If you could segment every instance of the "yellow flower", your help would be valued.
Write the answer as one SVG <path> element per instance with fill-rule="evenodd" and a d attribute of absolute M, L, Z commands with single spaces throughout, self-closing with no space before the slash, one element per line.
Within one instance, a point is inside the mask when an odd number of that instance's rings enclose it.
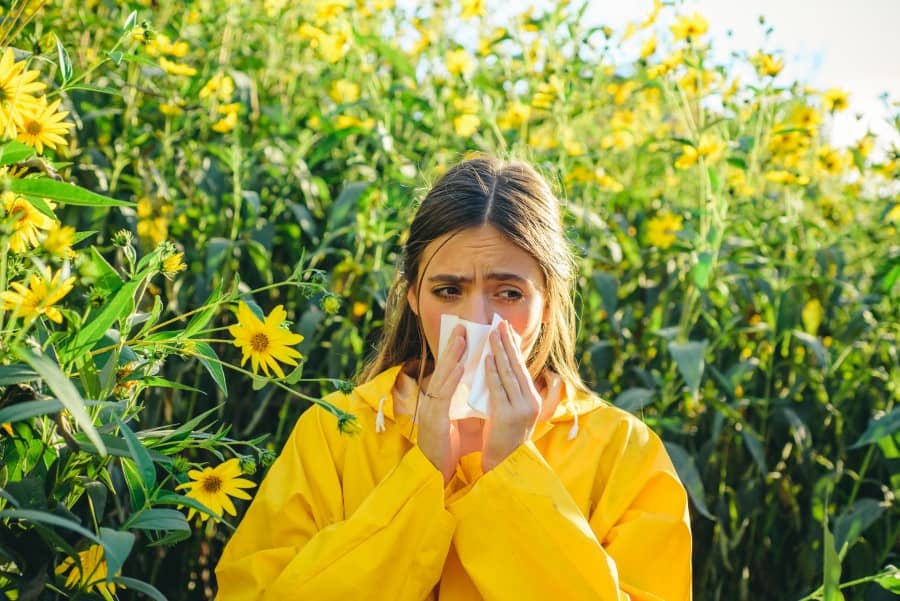
<path fill-rule="evenodd" d="M 817 152 L 817 164 L 826 174 L 834 174 L 839 173 L 844 166 L 845 162 L 838 150 L 835 149 L 828 145 L 822 145 Z"/>
<path fill-rule="evenodd" d="M 456 133 L 461 137 L 470 137 L 477 131 L 480 123 L 480 119 L 477 115 L 466 113 L 454 118 L 453 123 Z"/>
<path fill-rule="evenodd" d="M 887 213 L 885 219 L 889 222 L 900 222 L 900 202 L 896 202 L 893 206 Z"/>
<path fill-rule="evenodd" d="M 49 268 L 45 268 L 44 272 L 31 275 L 28 287 L 18 282 L 13 282 L 9 285 L 14 291 L 7 290 L 0 293 L 0 298 L 3 310 L 13 310 L 15 315 L 23 317 L 29 322 L 42 315 L 57 323 L 62 323 L 62 314 L 53 306 L 72 290 L 76 277 L 69 277 L 61 282 L 62 270 L 53 275 Z"/>
<path fill-rule="evenodd" d="M 504 112 L 497 119 L 498 126 L 502 129 L 507 130 L 512 130 L 517 129 L 529 119 L 531 110 L 530 106 L 516 99 L 511 101 Z"/>
<path fill-rule="evenodd" d="M 531 106 L 537 109 L 544 110 L 550 110 L 557 99 L 561 98 L 563 90 L 563 83 L 561 79 L 554 75 L 546 82 L 539 83 L 532 99 Z"/>
<path fill-rule="evenodd" d="M 39 77 L 39 72 L 35 70 L 25 70 L 25 61 L 15 62 L 12 48 L 7 48 L 0 60 L 0 138 L 15 138 L 21 123 L 23 110 L 30 109 L 38 102 L 34 94 L 42 91 L 47 85 L 34 80 Z"/>
<path fill-rule="evenodd" d="M 823 93 L 824 109 L 831 113 L 842 111 L 849 107 L 848 92 L 838 88 L 832 88 Z"/>
<path fill-rule="evenodd" d="M 654 35 L 649 38 L 643 42 L 640 50 L 640 54 L 641 58 L 645 59 L 652 55 L 656 51 L 657 45 L 657 39 L 655 35 Z"/>
<path fill-rule="evenodd" d="M 209 79 L 199 92 L 199 96 L 204 99 L 213 96 L 222 101 L 230 100 L 234 92 L 234 80 L 229 76 L 219 71 Z"/>
<path fill-rule="evenodd" d="M 24 109 L 17 139 L 22 142 L 33 147 L 39 155 L 43 153 L 44 146 L 55 150 L 58 145 L 66 145 L 66 140 L 62 137 L 75 125 L 62 121 L 70 112 L 57 110 L 62 100 L 57 100 L 48 105 L 42 96 L 35 107 L 31 110 Z"/>
<path fill-rule="evenodd" d="M 360 96 L 360 88 L 358 84 L 344 79 L 334 81 L 329 92 L 329 96 L 337 103 L 352 103 L 357 101 Z"/>
<path fill-rule="evenodd" d="M 157 245 L 168 237 L 168 219 L 162 216 L 138 220 L 136 229 L 139 237 L 143 240 L 149 240 L 152 247 Z"/>
<path fill-rule="evenodd" d="M 197 69 L 188 65 L 183 64 L 170 61 L 164 57 L 160 57 L 160 66 L 168 73 L 172 75 L 187 76 L 193 76 L 197 74 Z"/>
<path fill-rule="evenodd" d="M 339 311 L 341 303 L 339 298 L 335 296 L 327 296 L 322 302 L 322 307 L 325 312 L 329 314 L 335 314 Z"/>
<path fill-rule="evenodd" d="M 333 64 L 343 58 L 349 48 L 350 36 L 348 31 L 342 29 L 330 34 L 325 34 L 319 37 L 318 42 L 318 49 L 323 58 L 329 63 Z"/>
<path fill-rule="evenodd" d="M 260 365 L 268 377 L 270 367 L 280 377 L 285 377 L 279 361 L 293 366 L 297 365 L 296 358 L 302 358 L 302 354 L 290 346 L 300 343 L 304 337 L 283 327 L 286 315 L 282 305 L 276 306 L 263 322 L 253 312 L 246 303 L 240 302 L 238 313 L 238 324 L 229 327 L 229 331 L 234 338 L 234 345 L 242 349 L 243 355 L 241 365 L 243 366 L 249 357 L 254 374 L 258 373 Z"/>
<path fill-rule="evenodd" d="M 666 212 L 650 219 L 647 224 L 646 237 L 649 244 L 661 249 L 666 249 L 672 246 L 677 239 L 676 234 L 682 230 L 682 225 L 683 217 Z"/>
<path fill-rule="evenodd" d="M 642 23 L 640 25 L 641 29 L 651 26 L 656 20 L 663 6 L 662 0 L 653 0 L 653 8 Z"/>
<path fill-rule="evenodd" d="M 485 0 L 462 0 L 461 5 L 461 19 L 469 19 L 474 17 L 483 16 L 486 14 Z"/>
<path fill-rule="evenodd" d="M 474 69 L 475 65 L 474 59 L 470 55 L 467 50 L 460 48 L 448 52 L 446 58 L 446 68 L 452 76 L 467 75 Z"/>
<path fill-rule="evenodd" d="M 164 259 L 161 271 L 166 278 L 171 280 L 178 272 L 185 270 L 187 266 L 183 261 L 183 252 L 178 252 Z"/>
<path fill-rule="evenodd" d="M 232 131 L 235 127 L 237 123 L 237 112 L 228 112 L 225 116 L 216 122 L 211 127 L 212 130 L 218 133 L 226 133 Z"/>
<path fill-rule="evenodd" d="M 79 566 L 72 557 L 68 557 L 56 567 L 56 574 L 61 575 L 71 569 L 66 579 L 65 586 L 70 589 L 76 588 L 88 592 L 95 590 L 106 599 L 112 599 L 116 591 L 116 584 L 112 582 L 107 582 L 108 570 L 107 562 L 104 556 L 104 549 L 100 544 L 95 544 L 77 554 L 81 565 Z"/>
<path fill-rule="evenodd" d="M 240 459 L 232 458 L 220 464 L 214 468 L 206 467 L 202 470 L 190 470 L 187 475 L 192 481 L 177 485 L 176 490 L 186 490 L 185 496 L 201 503 L 211 511 L 220 516 L 224 513 L 234 516 L 237 512 L 230 497 L 247 500 L 251 497 L 244 489 L 255 487 L 255 483 L 249 480 L 241 478 Z M 191 520 L 195 513 L 199 513 L 202 521 L 208 520 L 209 515 L 190 508 L 187 519 Z"/>
<path fill-rule="evenodd" d="M 765 53 L 759 53 L 754 57 L 754 61 L 757 70 L 760 75 L 774 77 L 780 73 L 784 66 L 784 59 L 780 57 L 776 59 L 773 55 Z"/>
<path fill-rule="evenodd" d="M 707 32 L 709 23 L 699 12 L 695 12 L 692 16 L 680 16 L 675 23 L 670 28 L 676 40 L 680 40 L 684 39 L 691 41 Z"/>
<path fill-rule="evenodd" d="M 179 115 L 183 113 L 183 101 L 177 100 L 173 102 L 164 102 L 159 105 L 159 109 L 161 114 L 168 116 L 174 117 Z"/>
<path fill-rule="evenodd" d="M 805 185 L 809 183 L 809 177 L 797 175 L 787 170 L 774 170 L 765 173 L 764 176 L 766 180 L 772 183 L 785 185 L 794 184 Z"/>
<path fill-rule="evenodd" d="M 359 301 L 355 301 L 352 308 L 352 313 L 354 317 L 361 317 L 368 312 L 368 306 L 366 303 Z"/>
<path fill-rule="evenodd" d="M 822 115 L 813 107 L 805 105 L 801 105 L 792 112 L 791 119 L 792 123 L 795 127 L 807 129 L 810 134 L 815 133 L 816 128 L 822 121 Z"/>
<path fill-rule="evenodd" d="M 814 298 L 807 302 L 804 306 L 801 313 L 801 317 L 805 331 L 809 334 L 814 335 L 817 333 L 823 317 L 823 307 L 819 300 Z"/>
<path fill-rule="evenodd" d="M 320 24 L 324 24 L 333 20 L 341 16 L 344 11 L 348 8 L 348 4 L 347 0 L 329 0 L 324 2 L 320 0 L 314 16 L 315 21 Z"/>
<path fill-rule="evenodd" d="M 48 231 L 47 235 L 42 244 L 45 251 L 54 256 L 62 258 L 72 258 L 75 254 L 71 247 L 74 242 L 76 231 L 74 227 L 68 226 L 61 226 L 55 221 Z"/>
<path fill-rule="evenodd" d="M 699 156 L 697 149 L 694 146 L 686 145 L 682 145 L 682 153 L 675 162 L 675 167 L 679 169 L 687 169 L 696 164 Z"/>
<path fill-rule="evenodd" d="M 37 209 L 27 200 L 11 191 L 2 192 L 3 206 L 5 210 L 5 216 L 4 221 L 12 220 L 11 226 L 13 231 L 9 240 L 10 248 L 13 252 L 21 253 L 30 248 L 38 246 L 39 242 L 38 236 L 39 230 L 48 230 L 55 224 L 54 220 Z"/>

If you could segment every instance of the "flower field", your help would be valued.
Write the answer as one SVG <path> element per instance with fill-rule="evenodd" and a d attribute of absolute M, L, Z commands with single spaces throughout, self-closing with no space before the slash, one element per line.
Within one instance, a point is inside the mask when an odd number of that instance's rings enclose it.
<path fill-rule="evenodd" d="M 328 392 L 348 386 L 377 340 L 403 234 L 424 191 L 447 168 L 470 153 L 485 152 L 531 160 L 556 187 L 578 261 L 579 356 L 584 380 L 606 400 L 638 415 L 661 436 L 689 493 L 694 541 L 694 599 L 890 599 L 900 586 L 900 356 L 900 152 L 867 134 L 847 148 L 834 146 L 829 135 L 836 113 L 853 110 L 853 98 L 839 87 L 820 90 L 784 78 L 785 57 L 774 48 L 748 48 L 725 65 L 715 61 L 705 17 L 656 0 L 624 31 L 586 22 L 584 3 L 563 1 L 499 19 L 484 0 L 401 2 L 390 0 L 193 0 L 16 0 L 0 5 L 0 589 L 7 598 L 203 599 L 215 596 L 213 569 L 225 542 L 299 415 Z M 352 416 L 327 405 L 348 437 L 360 428 Z M 900 108 L 895 100 L 893 127 L 900 130 Z"/>

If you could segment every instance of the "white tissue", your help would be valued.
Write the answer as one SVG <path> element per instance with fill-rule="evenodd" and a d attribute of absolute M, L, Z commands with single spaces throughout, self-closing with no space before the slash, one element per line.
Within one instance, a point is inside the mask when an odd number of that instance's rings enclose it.
<path fill-rule="evenodd" d="M 502 319 L 496 312 L 490 325 L 464 320 L 454 315 L 442 314 L 439 347 L 439 355 L 443 354 L 454 328 L 460 323 L 466 327 L 466 350 L 463 357 L 464 373 L 451 402 L 450 411 L 450 419 L 455 420 L 472 417 L 488 419 L 488 392 L 485 380 L 485 357 L 490 351 L 488 335 L 501 323 Z"/>

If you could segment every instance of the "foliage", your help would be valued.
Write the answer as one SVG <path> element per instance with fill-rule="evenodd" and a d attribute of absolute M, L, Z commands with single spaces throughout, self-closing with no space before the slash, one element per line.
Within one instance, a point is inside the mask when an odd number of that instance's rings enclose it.
<path fill-rule="evenodd" d="M 579 259 L 580 350 L 585 378 L 608 400 L 639 415 L 661 433 L 692 498 L 697 599 L 875 597 L 897 579 L 887 564 L 897 561 L 900 364 L 897 353 L 900 264 L 897 148 L 878 156 L 871 134 L 846 149 L 832 147 L 827 135 L 834 114 L 849 107 L 841 89 L 818 91 L 781 77 L 784 58 L 767 46 L 717 64 L 703 18 L 655 2 L 650 16 L 620 32 L 585 25 L 585 4 L 568 3 L 492 21 L 481 2 L 400 4 L 387 0 L 346 0 L 155 3 L 60 0 L 46 5 L 17 35 L 16 46 L 33 50 L 77 126 L 54 154 L 64 178 L 105 198 L 85 207 L 43 189 L 19 190 L 29 198 L 55 198 L 61 205 L 44 213 L 91 235 L 91 247 L 79 249 L 62 326 L 44 315 L 5 347 L 5 391 L 41 376 L 54 399 L 66 403 L 43 368 L 54 362 L 89 414 L 86 421 L 68 404 L 79 446 L 89 449 L 91 430 L 119 439 L 120 460 L 68 450 L 45 404 L 16 421 L 11 439 L 32 471 L 5 474 L 3 488 L 16 498 L 33 489 L 86 517 L 95 539 L 158 507 L 153 492 L 187 480 L 183 463 L 241 440 L 272 434 L 264 453 L 277 452 L 300 411 L 358 369 L 377 337 L 400 240 L 421 188 L 469 151 L 489 151 L 533 160 L 558 187 Z M 301 365 L 281 379 L 229 378 L 216 362 L 238 363 L 239 351 L 229 340 L 205 338 L 228 328 L 239 297 L 262 319 L 261 308 L 282 305 L 301 341 Z M 210 571 L 227 533 L 212 522 L 181 545 L 157 551 L 136 547 L 122 568 L 178 599 L 213 594 Z M 74 539 L 33 519 L 20 535 L 45 538 L 55 558 L 76 557 Z M 110 509 L 85 513 L 90 495 L 59 488 L 54 466 L 66 464 L 85 491 L 105 489 Z M 8 281 L 23 281 L 39 268 L 9 251 Z M 187 269 L 172 280 L 160 279 L 160 265 L 180 251 Z M 146 448 L 155 467 L 141 470 L 131 449 Z M 29 152 L 11 142 L 4 147 L 20 166 Z M 43 364 L 28 352 L 32 341 L 45 351 Z M 127 434 L 138 419 L 143 427 L 129 447 Z M 132 233 L 134 245 L 115 237 L 121 229 Z M 120 400 L 113 392 L 124 382 L 131 387 Z"/>

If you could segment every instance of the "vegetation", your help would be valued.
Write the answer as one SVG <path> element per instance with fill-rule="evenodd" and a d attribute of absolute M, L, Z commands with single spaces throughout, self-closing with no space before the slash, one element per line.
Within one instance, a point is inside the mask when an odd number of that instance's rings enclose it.
<path fill-rule="evenodd" d="M 232 528 L 301 411 L 353 377 L 377 338 L 401 240 L 422 188 L 467 153 L 485 151 L 532 160 L 556 186 L 579 259 L 579 349 L 585 378 L 605 399 L 637 414 L 661 434 L 690 494 L 695 551 L 695 599 L 884 599 L 899 591 L 900 489 L 900 244 L 899 153 L 867 134 L 850 148 L 835 148 L 827 135 L 835 113 L 850 109 L 847 93 L 783 80 L 784 57 L 768 46 L 716 63 L 703 17 L 656 1 L 649 15 L 620 32 L 584 22 L 585 3 L 568 2 L 496 20 L 480 0 L 395 4 L 394 0 L 226 1 L 15 0 L 0 15 L 0 492 L 0 588 L 7 597 L 212 598 L 213 566 Z M 354 418 L 328 406 L 347 435 L 355 431 Z"/>

